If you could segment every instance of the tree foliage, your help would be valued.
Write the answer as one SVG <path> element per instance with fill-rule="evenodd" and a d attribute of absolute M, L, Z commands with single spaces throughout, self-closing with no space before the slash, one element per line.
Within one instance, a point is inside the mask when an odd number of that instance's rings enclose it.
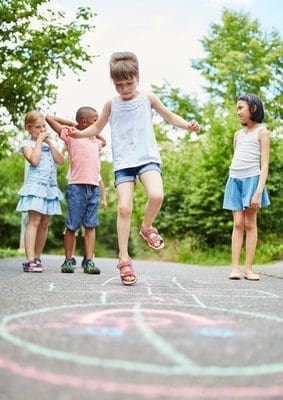
<path fill-rule="evenodd" d="M 282 79 L 283 53 L 282 40 L 278 32 L 274 30 L 270 33 L 263 32 L 258 20 L 254 19 L 247 13 L 230 11 L 226 9 L 223 13 L 221 24 L 212 23 L 208 35 L 201 40 L 203 47 L 206 52 L 206 57 L 200 60 L 194 60 L 193 67 L 200 71 L 208 83 L 206 89 L 208 93 L 224 102 L 233 103 L 238 95 L 244 93 L 255 93 L 264 98 L 266 102 L 270 102 L 275 115 L 282 115 Z"/>
<path fill-rule="evenodd" d="M 203 134 L 196 140 L 180 140 L 176 152 L 163 151 L 165 200 L 157 222 L 166 236 L 181 240 L 187 237 L 197 237 L 200 242 L 210 246 L 217 244 L 229 243 L 232 224 L 231 212 L 222 210 L 223 195 L 233 151 L 233 135 L 240 127 L 236 117 L 235 100 L 237 94 L 249 92 L 259 94 L 265 104 L 266 120 L 269 129 L 273 130 L 271 144 L 270 171 L 267 185 L 273 206 L 260 211 L 259 226 L 265 236 L 275 232 L 278 235 L 282 234 L 282 171 L 283 163 L 279 153 L 282 148 L 282 121 L 279 100 L 281 95 L 279 91 L 280 79 L 282 75 L 282 41 L 276 31 L 269 35 L 262 32 L 258 21 L 251 21 L 250 15 L 224 10 L 221 24 L 212 24 L 211 31 L 207 37 L 202 40 L 206 53 L 205 58 L 192 63 L 206 78 L 209 101 L 204 105 L 191 103 L 186 109 L 196 109 L 196 115 L 201 117 L 200 122 L 203 127 Z M 154 89 L 173 111 L 179 112 L 183 110 L 183 98 L 175 97 L 179 89 L 164 87 Z M 186 95 L 186 99 L 189 103 L 191 99 Z"/>
<path fill-rule="evenodd" d="M 265 121 L 272 132 L 271 143 L 270 168 L 267 186 L 272 205 L 260 211 L 259 223 L 260 237 L 264 242 L 257 252 L 263 251 L 268 255 L 267 260 L 278 257 L 278 240 L 282 234 L 282 211 L 283 207 L 282 184 L 282 170 L 283 166 L 282 151 L 282 115 L 279 104 L 280 98 L 279 87 L 282 74 L 282 42 L 277 32 L 267 34 L 262 32 L 259 22 L 251 20 L 250 15 L 225 10 L 220 24 L 212 24 L 211 31 L 202 41 L 207 55 L 201 60 L 197 60 L 192 64 L 206 77 L 209 100 L 203 105 L 196 98 L 184 93 L 180 89 L 171 87 L 168 82 L 154 90 L 170 109 L 187 119 L 195 118 L 199 120 L 203 130 L 197 135 L 180 135 L 180 132 L 157 120 L 155 128 L 162 155 L 165 199 L 161 210 L 155 223 L 166 240 L 166 244 L 173 243 L 174 258 L 178 254 L 182 262 L 188 261 L 187 253 L 196 250 L 197 255 L 204 248 L 224 245 L 229 246 L 232 226 L 231 212 L 222 210 L 223 194 L 233 150 L 233 133 L 240 128 L 236 115 L 235 96 L 242 92 L 253 92 L 260 95 L 265 105 L 266 116 Z M 14 212 L 17 200 L 16 191 L 20 188 L 23 178 L 23 161 L 19 161 L 19 155 L 9 159 L 0 161 L 1 180 L 3 188 L 1 194 L 1 237 L 5 238 L 5 245 L 12 247 L 17 242 L 20 216 Z M 110 256 L 117 254 L 116 215 L 116 197 L 113 185 L 113 175 L 111 165 L 105 161 L 102 166 L 102 173 L 108 196 L 108 207 L 106 211 L 100 211 L 100 225 L 97 231 L 97 255 Z M 137 184 L 136 189 L 131 231 L 130 252 L 132 256 L 139 255 L 143 247 L 138 234 L 142 220 L 146 196 L 141 185 Z M 47 248 L 63 247 L 62 229 L 64 222 L 64 216 L 51 218 Z M 66 168 L 58 168 L 58 179 L 61 190 L 65 191 L 66 181 Z"/>
<path fill-rule="evenodd" d="M 1 72 L 0 77 L 0 119 L 6 123 L 11 122 L 18 127 L 22 126 L 22 115 L 45 101 L 50 102 L 55 100 L 57 86 L 53 81 L 63 75 L 66 67 L 77 73 L 84 70 L 84 64 L 93 60 L 83 42 L 83 35 L 94 28 L 93 22 L 94 14 L 89 7 L 79 7 L 73 21 L 69 20 L 63 11 L 57 11 L 48 7 L 49 0 L 2 0 L 0 4 L 0 36 L 1 40 L 0 53 Z M 4 137 L 5 130 L 0 128 L 2 132 L 2 146 L 6 144 Z"/>

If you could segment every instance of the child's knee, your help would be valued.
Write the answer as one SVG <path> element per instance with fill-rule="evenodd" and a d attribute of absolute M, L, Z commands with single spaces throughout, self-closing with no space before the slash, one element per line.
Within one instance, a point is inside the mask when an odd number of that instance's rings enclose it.
<path fill-rule="evenodd" d="M 242 220 L 234 220 L 234 229 L 238 231 L 243 231 L 245 227 L 244 221 Z"/>
<path fill-rule="evenodd" d="M 164 196 L 163 193 L 154 193 L 149 195 L 149 200 L 151 203 L 158 204 L 162 204 Z"/>
<path fill-rule="evenodd" d="M 43 218 L 40 223 L 41 228 L 44 229 L 48 229 L 49 222 L 49 218 Z"/>
<path fill-rule="evenodd" d="M 245 221 L 245 229 L 246 231 L 250 231 L 256 229 L 256 222 L 252 221 Z"/>
<path fill-rule="evenodd" d="M 124 204 L 120 204 L 118 207 L 118 212 L 121 217 L 127 217 L 131 215 L 132 211 L 132 206 Z"/>

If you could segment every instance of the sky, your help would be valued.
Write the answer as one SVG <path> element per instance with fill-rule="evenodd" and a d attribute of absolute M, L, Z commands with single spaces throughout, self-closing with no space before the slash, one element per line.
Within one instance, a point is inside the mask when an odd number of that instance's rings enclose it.
<path fill-rule="evenodd" d="M 259 20 L 262 28 L 267 32 L 271 32 L 272 28 L 276 28 L 283 37 L 283 2 L 276 0 L 150 0 L 101 0 L 91 1 L 69 0 L 51 0 L 52 7 L 64 10 L 71 19 L 79 6 L 90 6 L 97 14 L 94 21 L 96 27 L 93 33 L 87 34 L 84 40 L 90 46 L 89 51 L 96 56 L 92 64 L 86 65 L 87 71 L 79 74 L 80 82 L 77 75 L 67 71 L 65 76 L 58 81 L 58 96 L 57 101 L 48 111 L 67 118 L 74 119 L 75 112 L 81 106 L 85 105 L 95 107 L 100 113 L 105 102 L 116 94 L 112 83 L 109 77 L 109 59 L 111 54 L 116 51 L 132 51 L 138 56 L 140 67 L 140 84 L 142 89 L 150 90 L 152 84 L 161 85 L 166 80 L 174 87 L 178 87 L 185 93 L 197 95 L 199 99 L 205 98 L 203 88 L 204 82 L 198 71 L 194 70 L 191 66 L 191 60 L 201 58 L 204 54 L 200 40 L 208 34 L 211 22 L 220 23 L 223 7 L 236 11 L 250 12 L 252 18 Z"/>

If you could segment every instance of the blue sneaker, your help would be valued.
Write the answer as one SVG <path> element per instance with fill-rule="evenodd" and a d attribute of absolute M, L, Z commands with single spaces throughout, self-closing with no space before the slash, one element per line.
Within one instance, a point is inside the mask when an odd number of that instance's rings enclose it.
<path fill-rule="evenodd" d="M 61 267 L 61 272 L 64 273 L 73 273 L 74 271 L 74 266 L 72 260 L 73 259 L 65 259 L 65 260 Z"/>
<path fill-rule="evenodd" d="M 81 263 L 81 268 L 84 268 L 87 260 L 85 254 Z"/>
<path fill-rule="evenodd" d="M 100 269 L 96 267 L 94 262 L 91 260 L 86 259 L 84 265 L 84 273 L 89 274 L 100 274 Z"/>
<path fill-rule="evenodd" d="M 71 259 L 73 266 L 75 267 L 77 264 L 76 258 L 73 256 Z"/>

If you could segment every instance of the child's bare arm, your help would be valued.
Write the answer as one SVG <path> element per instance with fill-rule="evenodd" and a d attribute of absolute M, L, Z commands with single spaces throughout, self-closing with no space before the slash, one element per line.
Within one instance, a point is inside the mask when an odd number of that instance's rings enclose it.
<path fill-rule="evenodd" d="M 102 147 L 106 146 L 106 144 L 107 144 L 105 139 L 102 135 L 98 134 L 97 136 L 96 134 L 96 138 L 100 140 L 102 143 Z"/>
<path fill-rule="evenodd" d="M 153 108 L 169 123 L 179 128 L 188 130 L 193 131 L 198 131 L 200 127 L 199 126 L 198 122 L 196 120 L 186 121 L 185 119 L 174 113 L 165 106 L 157 96 L 152 93 L 148 95 L 152 108 Z"/>
<path fill-rule="evenodd" d="M 53 116 L 49 114 L 46 115 L 46 120 L 50 127 L 59 135 L 61 134 L 62 129 L 64 126 L 65 125 L 71 126 L 75 126 L 74 124 L 67 120 L 62 119 L 58 117 Z M 63 122 L 67 122 L 67 124 L 66 124 Z"/>
<path fill-rule="evenodd" d="M 111 110 L 111 100 L 109 100 L 104 106 L 101 114 L 96 122 L 85 129 L 80 131 L 80 130 L 73 128 L 69 128 L 69 133 L 71 137 L 77 138 L 90 137 L 99 135 L 107 123 Z"/>
<path fill-rule="evenodd" d="M 45 141 L 49 134 L 45 131 L 41 131 L 43 132 L 40 132 L 36 141 L 35 147 L 33 148 L 29 146 L 22 147 L 22 151 L 25 158 L 32 166 L 37 166 L 39 163 L 41 155 L 41 152 L 42 142 Z"/>
<path fill-rule="evenodd" d="M 101 179 L 99 183 L 101 196 L 101 205 L 104 209 L 107 208 L 107 202 L 106 191 L 104 183 L 102 179 Z"/>
<path fill-rule="evenodd" d="M 49 138 L 46 138 L 45 141 L 48 144 L 51 151 L 54 159 L 57 164 L 62 165 L 64 162 L 64 157 L 54 144 L 52 142 Z"/>
<path fill-rule="evenodd" d="M 77 127 L 77 123 L 74 122 L 67 119 L 56 116 L 53 116 L 54 121 L 55 120 L 62 125 L 72 126 L 73 127 Z"/>

